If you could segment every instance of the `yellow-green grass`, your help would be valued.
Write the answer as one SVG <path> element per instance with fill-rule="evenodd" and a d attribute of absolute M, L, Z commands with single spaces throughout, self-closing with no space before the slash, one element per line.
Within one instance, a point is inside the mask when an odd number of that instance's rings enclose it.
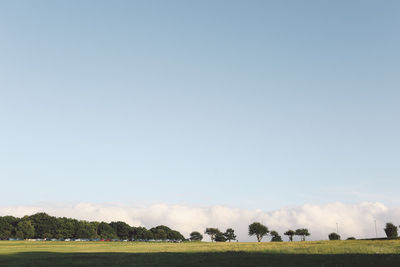
<path fill-rule="evenodd" d="M 208 243 L 204 242 L 184 243 L 117 242 L 82 242 L 0 241 L 0 266 L 400 266 L 400 240 L 379 240 L 373 241 L 355 240 L 353 241 L 327 241 L 287 242 L 273 243 L 269 242 L 255 243 Z"/>

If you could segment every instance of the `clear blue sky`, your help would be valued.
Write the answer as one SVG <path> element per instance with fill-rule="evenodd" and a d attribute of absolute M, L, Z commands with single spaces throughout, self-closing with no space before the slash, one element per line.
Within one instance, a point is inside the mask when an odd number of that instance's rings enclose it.
<path fill-rule="evenodd" d="M 227 205 L 232 207 L 269 209 L 305 203 L 379 201 L 392 205 L 400 204 L 398 193 L 400 185 L 400 1 L 151 1 L 0 1 L 0 153 L 1 205 L 59 202 L 178 203 L 196 205 Z"/>

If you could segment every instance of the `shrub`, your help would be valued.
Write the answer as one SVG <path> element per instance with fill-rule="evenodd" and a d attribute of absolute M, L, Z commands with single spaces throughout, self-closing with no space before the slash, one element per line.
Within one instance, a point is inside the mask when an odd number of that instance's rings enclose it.
<path fill-rule="evenodd" d="M 329 240 L 340 240 L 341 239 L 340 235 L 337 235 L 339 234 L 332 232 L 334 233 L 330 233 L 328 237 L 329 237 Z"/>
<path fill-rule="evenodd" d="M 398 236 L 398 231 L 397 226 L 396 226 L 392 223 L 386 223 L 386 228 L 385 226 L 384 230 L 388 238 L 397 238 Z"/>

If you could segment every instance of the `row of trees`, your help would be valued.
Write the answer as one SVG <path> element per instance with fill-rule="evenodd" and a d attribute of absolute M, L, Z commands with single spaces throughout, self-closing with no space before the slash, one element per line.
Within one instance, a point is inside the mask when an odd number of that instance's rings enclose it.
<path fill-rule="evenodd" d="M 186 239 L 180 232 L 173 230 L 166 226 L 162 225 L 147 229 L 144 227 L 133 227 L 124 222 L 120 221 L 108 223 L 104 222 L 91 222 L 62 217 L 62 218 L 53 217 L 45 213 L 38 213 L 33 215 L 20 218 L 9 216 L 0 217 L 0 239 L 7 239 L 11 238 L 26 239 L 34 238 L 49 239 L 53 238 L 60 239 L 75 239 L 79 238 L 84 239 L 110 239 L 133 240 L 169 240 L 182 241 Z M 259 243 L 266 236 L 271 236 L 271 242 L 281 242 L 282 238 L 277 231 L 269 230 L 268 227 L 258 222 L 254 222 L 248 226 L 248 232 L 249 236 L 255 236 Z M 225 232 L 221 232 L 218 228 L 206 228 L 204 233 L 210 236 L 212 242 L 223 242 L 236 240 L 236 236 L 235 232 L 232 228 L 228 228 Z M 289 230 L 284 233 L 292 242 L 294 236 L 299 236 L 303 242 L 310 234 L 307 228 L 302 228 L 295 230 Z M 388 238 L 398 238 L 398 227 L 391 223 L 386 223 L 384 230 Z M 190 234 L 190 241 L 202 241 L 203 235 L 196 231 Z M 336 233 L 329 233 L 329 240 L 340 240 L 341 236 Z M 350 239 L 356 239 L 352 237 Z"/>
<path fill-rule="evenodd" d="M 271 240 L 273 242 L 281 242 L 282 240 L 281 236 L 279 235 L 277 231 L 271 230 L 273 231 L 269 231 L 268 227 L 258 222 L 255 222 L 249 225 L 249 236 L 256 236 L 258 242 L 262 242 L 261 241 L 264 236 L 270 235 L 272 237 Z M 300 236 L 302 241 L 305 241 L 306 237 L 310 235 L 309 231 L 305 228 L 301 228 L 294 231 L 290 229 L 283 234 L 288 236 L 290 241 L 293 241 L 293 236 Z"/>
<path fill-rule="evenodd" d="M 258 242 L 261 242 L 262 238 L 268 235 L 272 236 L 271 237 L 271 242 L 278 242 L 282 241 L 282 239 L 278 232 L 273 230 L 269 231 L 268 227 L 258 222 L 255 222 L 251 224 L 250 223 L 248 232 L 249 236 L 255 236 Z M 224 234 L 216 228 L 206 228 L 205 234 L 210 235 L 211 241 L 222 242 L 235 240 L 236 236 L 232 228 L 228 228 Z M 307 236 L 310 236 L 308 229 L 304 228 L 293 230 L 288 230 L 283 234 L 289 237 L 289 241 L 293 241 L 293 236 L 299 236 L 303 242 L 305 241 Z M 386 223 L 384 230 L 388 238 L 398 238 L 398 227 L 392 223 L 388 222 L 390 223 Z M 195 241 L 201 241 L 203 237 L 199 232 L 192 232 L 191 235 L 190 240 Z M 333 232 L 328 235 L 329 240 L 340 240 L 341 238 L 339 234 Z M 355 240 L 354 236 L 346 239 L 349 240 Z"/>
<path fill-rule="evenodd" d="M 261 242 L 262 238 L 268 235 L 272 236 L 271 237 L 271 242 L 283 242 L 282 238 L 276 230 L 269 231 L 268 227 L 258 222 L 255 222 L 251 224 L 250 223 L 248 232 L 249 236 L 255 236 L 258 242 Z M 225 232 L 221 232 L 218 228 L 206 228 L 204 233 L 210 236 L 211 241 L 222 242 L 236 240 L 236 236 L 232 228 L 228 228 Z M 293 241 L 293 236 L 300 236 L 301 240 L 305 241 L 306 237 L 310 235 L 309 230 L 304 228 L 300 229 L 294 230 L 289 230 L 283 234 L 288 235 L 290 241 Z M 195 231 L 190 234 L 190 241 L 200 241 L 204 238 L 199 232 Z"/>
<path fill-rule="evenodd" d="M 53 217 L 45 213 L 39 213 L 21 218 L 10 216 L 0 217 L 0 239 L 18 238 L 19 239 L 28 239 L 32 238 L 49 239 L 53 238 L 60 239 L 110 239 L 133 240 L 186 240 L 180 232 L 173 230 L 166 226 L 162 225 L 148 229 L 144 227 L 133 227 L 124 222 L 120 221 L 108 223 L 104 222 L 91 222 L 62 217 L 62 218 Z"/>

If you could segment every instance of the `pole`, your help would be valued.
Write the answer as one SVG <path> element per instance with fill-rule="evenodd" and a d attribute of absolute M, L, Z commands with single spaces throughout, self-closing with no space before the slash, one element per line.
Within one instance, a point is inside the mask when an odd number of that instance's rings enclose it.
<path fill-rule="evenodd" d="M 336 221 L 337 230 L 337 234 L 339 234 L 338 227 L 338 223 Z"/>
<path fill-rule="evenodd" d="M 375 226 L 376 239 L 378 237 L 377 232 L 376 220 L 374 220 Z"/>

